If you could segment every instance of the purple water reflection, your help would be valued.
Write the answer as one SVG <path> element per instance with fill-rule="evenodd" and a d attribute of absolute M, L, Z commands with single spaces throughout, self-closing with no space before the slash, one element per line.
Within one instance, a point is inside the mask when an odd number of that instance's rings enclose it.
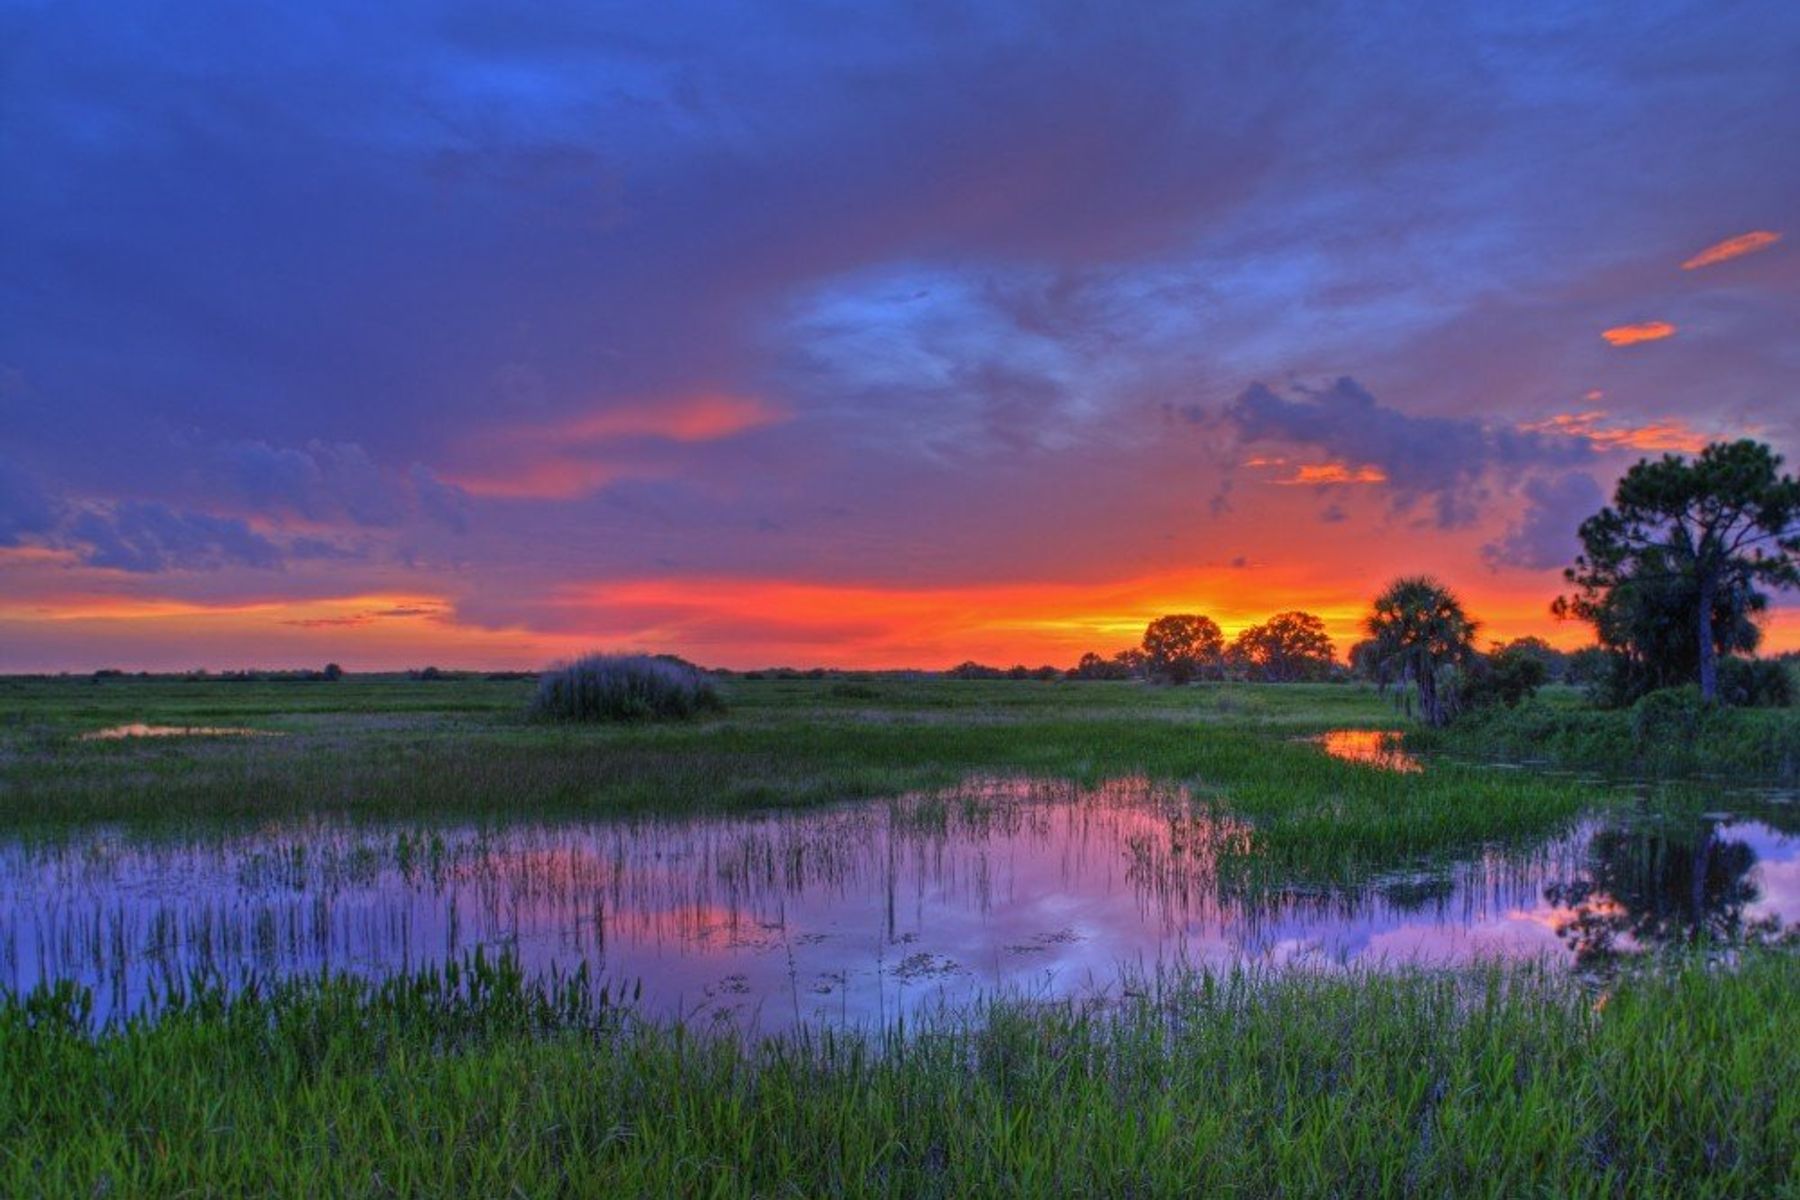
<path fill-rule="evenodd" d="M 613 985 L 641 983 L 646 1014 L 770 1029 L 819 1020 L 871 1023 L 1000 989 L 1055 996 L 1119 987 L 1121 973 L 1191 963 L 1450 964 L 1498 956 L 1584 961 L 1704 929 L 1724 935 L 1800 917 L 1800 839 L 1759 822 L 1724 820 L 1640 828 L 1597 819 L 1524 854 L 1490 853 L 1428 875 L 1378 879 L 1364 889 L 1243 899 L 1219 887 L 1218 860 L 1249 847 L 1247 827 L 1204 815 L 1180 788 L 1127 778 L 1092 789 L 1059 782 L 977 781 L 953 792 L 831 808 L 685 821 L 413 828 L 294 823 L 182 841 L 148 841 L 107 829 L 49 843 L 0 842 L 0 981 L 16 989 L 63 977 L 93 986 L 103 1013 L 135 1010 L 158 983 L 193 971 L 304 973 L 326 968 L 380 975 L 455 958 L 477 947 L 514 949 L 528 967 L 570 969 L 581 963 Z"/>

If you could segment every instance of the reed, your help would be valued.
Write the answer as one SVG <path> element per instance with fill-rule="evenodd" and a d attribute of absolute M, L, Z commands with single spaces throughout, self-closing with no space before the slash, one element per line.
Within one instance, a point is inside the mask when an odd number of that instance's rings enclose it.
<path fill-rule="evenodd" d="M 229 994 L 202 984 L 183 993 L 161 1016 L 87 1033 L 73 989 L 0 998 L 0 1191 L 9 1196 L 122 1195 L 1194 1195 L 1781 1195 L 1800 1169 L 1799 957 L 1755 952 L 1728 971 L 1696 957 L 1625 975 L 1598 997 L 1576 980 L 1527 966 L 1454 973 L 1186 975 L 1146 981 L 1113 1003 L 996 1003 L 879 1034 L 823 1030 L 748 1043 L 638 1022 L 579 978 L 532 981 L 502 959 L 376 984 L 331 976 Z"/>

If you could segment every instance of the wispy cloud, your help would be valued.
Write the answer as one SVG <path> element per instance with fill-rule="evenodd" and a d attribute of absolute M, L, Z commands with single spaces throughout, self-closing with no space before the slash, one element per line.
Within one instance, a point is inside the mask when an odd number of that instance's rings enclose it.
<path fill-rule="evenodd" d="M 1585 439 L 1598 450 L 1624 449 L 1696 453 L 1717 438 L 1673 417 L 1635 425 L 1609 422 L 1609 414 L 1603 410 L 1589 410 L 1576 413 L 1557 414 L 1541 421 L 1523 424 L 1519 428 L 1528 432 L 1558 434 Z"/>
<path fill-rule="evenodd" d="M 1613 327 L 1603 331 L 1601 335 L 1612 346 L 1625 346 L 1669 338 L 1677 332 L 1676 326 L 1666 321 L 1652 321 Z"/>
<path fill-rule="evenodd" d="M 1779 241 L 1782 235 L 1775 231 L 1759 230 L 1735 236 L 1713 244 L 1681 263 L 1683 270 L 1695 270 L 1727 261 L 1765 249 Z"/>
<path fill-rule="evenodd" d="M 1278 485 L 1287 486 L 1359 484 L 1380 484 L 1388 481 L 1388 475 L 1378 467 L 1367 465 L 1355 466 L 1340 462 L 1296 463 L 1293 473 L 1287 477 L 1273 480 Z"/>
<path fill-rule="evenodd" d="M 607 462 L 587 461 L 561 456 L 543 460 L 477 469 L 452 474 L 449 480 L 469 495 L 486 499 L 529 500 L 575 499 L 592 493 L 629 473 Z"/>
<path fill-rule="evenodd" d="M 520 426 L 483 436 L 470 452 L 471 466 L 445 473 L 448 480 L 473 496 L 503 499 L 566 500 L 588 495 L 619 479 L 660 474 L 662 469 L 649 466 L 633 448 L 644 443 L 696 444 L 723 440 L 786 420 L 788 413 L 755 397 L 710 392 L 658 401 L 615 405 L 546 424 Z"/>

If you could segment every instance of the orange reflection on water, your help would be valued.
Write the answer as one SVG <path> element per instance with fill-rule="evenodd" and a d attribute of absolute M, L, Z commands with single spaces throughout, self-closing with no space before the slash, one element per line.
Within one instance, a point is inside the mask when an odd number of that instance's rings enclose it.
<path fill-rule="evenodd" d="M 1401 734 L 1394 731 L 1355 729 L 1341 729 L 1326 732 L 1313 740 L 1330 756 L 1341 760 L 1370 765 L 1386 770 L 1407 773 L 1422 772 L 1422 765 L 1416 757 L 1401 748 Z"/>
<path fill-rule="evenodd" d="M 244 727 L 159 725 L 135 722 L 113 726 L 82 734 L 79 739 L 84 741 L 197 736 L 271 737 L 281 736 L 278 732 Z"/>

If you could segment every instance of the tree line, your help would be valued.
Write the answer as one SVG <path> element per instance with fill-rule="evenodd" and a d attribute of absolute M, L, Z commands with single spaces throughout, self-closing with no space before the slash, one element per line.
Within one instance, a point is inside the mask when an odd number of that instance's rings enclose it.
<path fill-rule="evenodd" d="M 1573 589 L 1551 605 L 1554 616 L 1591 624 L 1597 644 L 1570 654 L 1536 638 L 1521 638 L 1477 650 L 1478 623 L 1452 590 L 1427 575 L 1396 578 L 1375 600 L 1344 666 L 1321 619 L 1303 611 L 1282 612 L 1226 641 L 1216 621 L 1199 614 L 1170 614 L 1151 620 L 1139 646 L 1108 656 L 1086 653 L 1073 668 L 991 668 L 969 661 L 948 672 L 958 678 L 1139 679 L 1168 684 L 1231 679 L 1278 683 L 1360 678 L 1394 689 L 1401 703 L 1431 725 L 1444 725 L 1461 713 L 1498 704 L 1515 706 L 1550 681 L 1581 685 L 1601 706 L 1627 706 L 1650 692 L 1689 684 L 1706 703 L 1788 705 L 1795 691 L 1788 661 L 1754 659 L 1771 590 L 1800 586 L 1800 481 L 1780 471 L 1783 459 L 1764 444 L 1748 439 L 1711 445 L 1692 458 L 1671 454 L 1638 462 L 1619 480 L 1612 503 L 1580 523 L 1581 552 L 1564 576 Z"/>
<path fill-rule="evenodd" d="M 1800 586 L 1800 481 L 1780 471 L 1783 459 L 1764 443 L 1746 439 L 1710 445 L 1692 458 L 1673 454 L 1638 461 L 1618 482 L 1612 503 L 1580 524 L 1581 552 L 1564 574 L 1573 591 L 1553 601 L 1554 615 L 1591 624 L 1598 644 L 1566 659 L 1565 677 L 1580 673 L 1592 699 L 1603 706 L 1624 706 L 1663 689 L 1691 687 L 1699 702 L 1786 706 L 1793 701 L 1794 677 L 1786 660 L 1755 659 L 1770 590 Z M 1370 639 L 1351 654 L 1379 683 L 1397 685 L 1427 723 L 1443 725 L 1465 710 L 1497 702 L 1515 704 L 1533 692 L 1548 673 L 1543 656 L 1522 642 L 1480 656 L 1473 648 L 1477 626 L 1451 591 L 1427 577 L 1398 580 L 1378 597 L 1365 623 Z"/>
<path fill-rule="evenodd" d="M 1140 679 L 1169 684 L 1183 684 L 1200 680 L 1245 680 L 1263 682 L 1319 682 L 1342 676 L 1345 670 L 1336 662 L 1334 645 L 1321 619 L 1309 612 L 1283 612 L 1242 631 L 1228 643 L 1217 622 L 1205 615 L 1169 614 L 1150 621 L 1140 644 L 1109 656 L 1086 652 L 1075 666 L 1064 670 L 1052 666 L 997 668 L 967 661 L 947 672 L 951 677 L 969 679 L 1036 679 L 1117 680 Z"/>

